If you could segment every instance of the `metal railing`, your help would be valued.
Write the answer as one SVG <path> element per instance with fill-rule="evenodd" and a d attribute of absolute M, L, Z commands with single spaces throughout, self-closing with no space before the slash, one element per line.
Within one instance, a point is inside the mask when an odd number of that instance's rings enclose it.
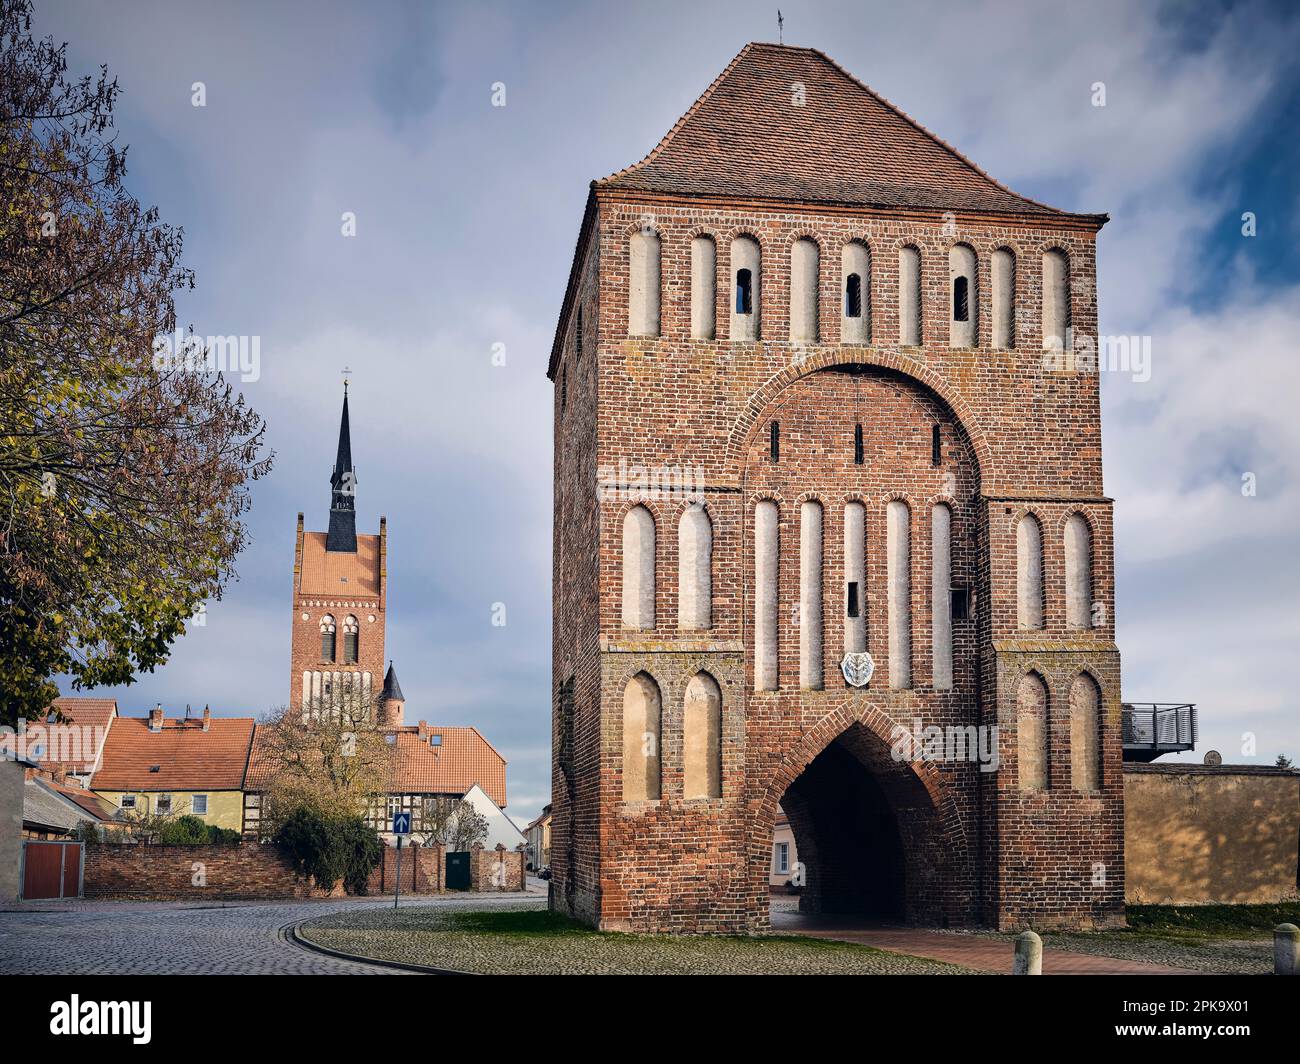
<path fill-rule="evenodd" d="M 1156 703 L 1123 703 L 1122 742 L 1126 752 L 1144 752 L 1153 757 L 1161 753 L 1190 750 L 1194 748 L 1197 740 L 1196 704 Z"/>

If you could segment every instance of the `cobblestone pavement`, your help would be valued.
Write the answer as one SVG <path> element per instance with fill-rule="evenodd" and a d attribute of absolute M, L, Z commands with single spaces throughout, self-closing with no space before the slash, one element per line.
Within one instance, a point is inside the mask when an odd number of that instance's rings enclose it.
<path fill-rule="evenodd" d="M 391 899 L 371 898 L 322 901 L 289 901 L 257 904 L 239 903 L 202 907 L 163 903 L 48 903 L 0 913 L 0 974 L 403 974 L 394 970 L 325 956 L 284 939 L 281 929 L 304 918 L 351 909 L 391 906 Z M 450 898 L 402 898 L 401 907 L 481 908 L 532 900 L 544 905 L 544 894 L 482 894 Z"/>

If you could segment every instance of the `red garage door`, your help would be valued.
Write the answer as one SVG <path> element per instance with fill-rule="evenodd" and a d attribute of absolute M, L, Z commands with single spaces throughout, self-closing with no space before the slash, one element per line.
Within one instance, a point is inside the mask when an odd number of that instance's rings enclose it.
<path fill-rule="evenodd" d="M 26 900 L 53 899 L 80 896 L 81 886 L 82 845 L 78 843 L 25 840 L 23 852 L 23 884 L 22 897 Z"/>

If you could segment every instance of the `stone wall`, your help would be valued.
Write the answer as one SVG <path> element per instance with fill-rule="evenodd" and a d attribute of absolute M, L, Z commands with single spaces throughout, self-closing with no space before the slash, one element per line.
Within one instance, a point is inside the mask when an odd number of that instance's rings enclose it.
<path fill-rule="evenodd" d="M 1262 766 L 1205 766 L 1173 764 L 1128 765 L 1124 767 L 1125 816 L 1126 900 L 1130 903 L 1195 905 L 1221 903 L 1267 903 L 1297 897 L 1297 854 L 1300 843 L 1300 771 Z"/>
<path fill-rule="evenodd" d="M 522 891 L 526 889 L 526 849 L 521 846 L 509 851 L 501 844 L 491 851 L 476 843 L 471 852 L 471 891 L 500 892 Z"/>

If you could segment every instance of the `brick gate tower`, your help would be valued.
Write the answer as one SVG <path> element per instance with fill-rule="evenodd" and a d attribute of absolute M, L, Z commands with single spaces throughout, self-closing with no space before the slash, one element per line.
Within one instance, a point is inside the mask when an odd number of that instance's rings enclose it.
<path fill-rule="evenodd" d="M 554 383 L 553 906 L 606 929 L 743 932 L 766 927 L 773 824 L 780 804 L 796 836 L 804 910 L 872 913 L 936 926 L 1102 926 L 1123 921 L 1123 842 L 1119 658 L 1113 635 L 1112 506 L 1102 489 L 1096 338 L 1095 237 L 1107 217 L 1063 212 L 1012 193 L 816 50 L 748 44 L 643 161 L 591 185 L 547 373 Z"/>
<path fill-rule="evenodd" d="M 387 518 L 380 516 L 378 535 L 357 534 L 355 510 L 357 479 L 352 457 L 347 389 L 346 383 L 336 456 L 331 476 L 331 503 L 327 532 L 305 532 L 303 514 L 298 513 L 293 578 L 290 705 L 326 708 L 348 699 L 363 705 L 378 699 L 383 686 L 387 580 Z"/>

